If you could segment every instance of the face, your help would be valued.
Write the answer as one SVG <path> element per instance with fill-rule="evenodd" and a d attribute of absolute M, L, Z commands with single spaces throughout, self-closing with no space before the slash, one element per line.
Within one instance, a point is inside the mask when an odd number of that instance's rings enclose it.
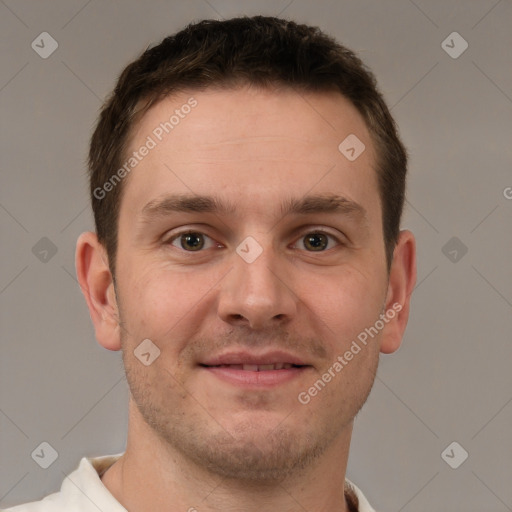
<path fill-rule="evenodd" d="M 354 107 L 337 93 L 304 94 L 243 88 L 235 90 L 208 90 L 166 98 L 145 114 L 130 139 L 130 152 L 151 146 L 125 180 L 120 214 L 116 268 L 116 294 L 121 324 L 123 356 L 132 396 L 144 421 L 167 443 L 183 455 L 221 475 L 242 478 L 277 478 L 318 458 L 346 432 L 371 389 L 377 365 L 380 340 L 388 325 L 354 349 L 353 341 L 377 322 L 385 306 L 388 282 L 373 145 L 364 122 Z M 349 160 L 337 147 L 350 134 L 356 135 L 366 148 L 354 161 Z M 133 354 L 144 339 L 146 364 Z M 161 128 L 175 113 L 171 128 Z"/>

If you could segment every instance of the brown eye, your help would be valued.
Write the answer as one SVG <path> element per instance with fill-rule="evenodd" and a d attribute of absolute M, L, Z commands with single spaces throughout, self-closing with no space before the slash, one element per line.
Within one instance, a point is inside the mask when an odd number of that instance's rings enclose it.
<path fill-rule="evenodd" d="M 179 245 L 179 248 L 183 249 L 187 251 L 199 251 L 204 247 L 205 243 L 205 236 L 201 233 L 191 232 L 180 234 L 173 242 L 172 245 L 176 245 L 176 241 Z"/>
<path fill-rule="evenodd" d="M 322 251 L 326 249 L 328 245 L 329 241 L 328 236 L 322 233 L 312 233 L 307 235 L 303 238 L 303 242 L 306 249 L 312 251 Z"/>
<path fill-rule="evenodd" d="M 345 244 L 336 236 L 321 230 L 318 231 L 310 231 L 297 240 L 294 246 L 294 248 L 310 252 L 324 252 Z"/>

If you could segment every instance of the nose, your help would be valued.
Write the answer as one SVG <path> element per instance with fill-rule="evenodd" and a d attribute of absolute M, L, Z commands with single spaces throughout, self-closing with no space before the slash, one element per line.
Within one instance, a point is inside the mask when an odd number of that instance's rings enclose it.
<path fill-rule="evenodd" d="M 292 286 L 285 274 L 283 261 L 279 264 L 278 258 L 270 248 L 264 250 L 256 260 L 249 263 L 236 253 L 233 254 L 233 267 L 222 282 L 218 304 L 218 315 L 224 321 L 232 325 L 244 326 L 257 330 L 285 325 L 294 317 L 297 311 L 298 298 L 293 291 Z"/>

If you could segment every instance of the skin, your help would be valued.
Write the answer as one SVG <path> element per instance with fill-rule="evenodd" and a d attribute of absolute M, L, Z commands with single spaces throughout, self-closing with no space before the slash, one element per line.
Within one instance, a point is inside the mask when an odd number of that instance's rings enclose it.
<path fill-rule="evenodd" d="M 132 151 L 140 147 L 155 128 L 193 95 L 198 104 L 125 178 L 120 214 L 115 289 L 105 250 L 93 233 L 84 233 L 78 240 L 76 261 L 78 278 L 87 301 L 99 344 L 110 350 L 122 350 L 130 391 L 128 444 L 125 455 L 107 471 L 101 480 L 127 510 L 218 511 L 346 511 L 343 488 L 353 421 L 372 388 L 380 352 L 391 353 L 399 348 L 408 318 L 410 297 L 416 280 L 415 243 L 412 233 L 401 231 L 389 275 L 386 267 L 381 208 L 375 168 L 375 153 L 369 132 L 357 110 L 338 93 L 298 93 L 288 90 L 264 90 L 246 87 L 233 90 L 209 90 L 171 96 L 149 109 L 130 137 Z M 284 350 L 301 358 L 309 367 L 292 380 L 268 388 L 248 389 L 223 380 L 198 365 L 208 358 L 234 349 L 259 354 L 271 349 Z M 390 309 L 400 303 L 401 311 L 305 406 L 296 399 L 300 392 L 307 391 L 366 328 L 373 326 L 381 313 Z M 172 194 L 213 196 L 233 207 L 230 212 L 170 212 L 155 216 L 142 214 L 145 206 Z M 311 196 L 338 195 L 360 205 L 366 213 L 316 212 L 282 214 L 281 204 Z M 338 149 L 339 143 L 353 133 L 367 146 L 364 152 L 352 163 Z M 146 338 L 158 347 L 161 355 L 147 367 L 132 352 Z M 250 235 L 263 249 L 256 261 L 248 264 L 235 250 Z M 206 234 L 203 250 L 191 251 L 176 235 L 185 230 Z M 314 252 L 306 235 L 320 231 L 331 236 L 313 239 L 329 244 Z"/>

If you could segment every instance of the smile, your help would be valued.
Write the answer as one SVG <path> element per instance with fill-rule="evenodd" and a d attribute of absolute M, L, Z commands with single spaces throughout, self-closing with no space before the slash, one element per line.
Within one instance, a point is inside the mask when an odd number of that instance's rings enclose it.
<path fill-rule="evenodd" d="M 210 366 L 204 365 L 205 367 L 212 368 L 229 368 L 235 370 L 239 370 L 256 372 L 278 370 L 287 370 L 294 367 L 297 368 L 301 367 L 303 365 L 296 365 L 289 363 L 283 363 L 279 363 L 267 364 L 226 364 Z"/>
<path fill-rule="evenodd" d="M 213 378 L 213 379 L 222 381 L 240 389 L 251 390 L 257 390 L 272 389 L 286 384 L 300 378 L 313 367 L 308 365 L 300 366 L 289 363 L 276 363 L 274 364 L 229 364 L 213 366 L 200 365 L 199 368 L 204 372 L 208 379 Z"/>

